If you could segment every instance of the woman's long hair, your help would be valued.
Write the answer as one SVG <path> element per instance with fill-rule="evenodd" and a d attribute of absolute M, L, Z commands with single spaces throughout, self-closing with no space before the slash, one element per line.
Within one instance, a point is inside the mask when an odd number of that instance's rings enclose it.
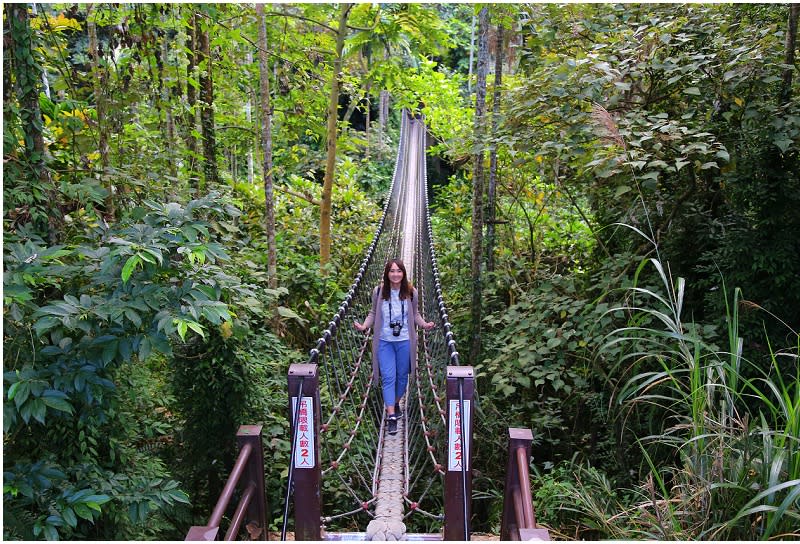
<path fill-rule="evenodd" d="M 383 277 L 382 291 L 381 295 L 383 300 L 390 300 L 391 283 L 389 277 L 389 270 L 394 263 L 402 272 L 404 274 L 400 283 L 399 296 L 399 300 L 412 299 L 413 295 L 410 284 L 407 278 L 407 274 L 405 266 L 401 259 L 390 259 L 385 266 Z"/>

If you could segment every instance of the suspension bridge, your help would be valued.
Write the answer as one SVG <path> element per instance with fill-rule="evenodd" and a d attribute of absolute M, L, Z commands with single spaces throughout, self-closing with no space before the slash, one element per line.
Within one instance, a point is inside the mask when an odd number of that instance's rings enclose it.
<path fill-rule="evenodd" d="M 426 136 L 425 121 L 404 111 L 394 173 L 388 197 L 370 245 L 350 289 L 305 363 L 291 365 L 288 372 L 288 407 L 292 445 L 283 509 L 282 541 L 291 527 L 295 540 L 470 540 L 475 378 L 472 367 L 460 364 L 456 343 L 443 298 L 430 223 L 425 156 Z M 371 290 L 382 281 L 384 263 L 398 256 L 404 261 L 410 281 L 418 290 L 420 314 L 437 325 L 431 331 L 419 331 L 418 344 L 396 434 L 388 434 L 379 382 L 372 372 L 371 334 L 356 331 L 352 321 L 364 319 L 371 307 Z M 206 526 L 191 527 L 185 540 L 268 539 L 261 426 L 243 424 L 236 435 L 240 449 L 237 461 Z M 502 540 L 550 540 L 547 530 L 536 525 L 528 473 L 532 435 L 529 429 L 509 429 L 509 448 L 501 536 Z M 407 526 L 426 527 L 429 532 L 408 532 Z M 224 535 L 220 532 L 223 520 L 229 525 Z"/>

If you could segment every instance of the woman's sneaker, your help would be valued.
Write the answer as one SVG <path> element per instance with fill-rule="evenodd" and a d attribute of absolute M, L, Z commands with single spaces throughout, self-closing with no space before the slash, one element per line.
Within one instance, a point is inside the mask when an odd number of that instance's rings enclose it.
<path fill-rule="evenodd" d="M 391 435 L 395 435 L 397 432 L 397 424 L 398 420 L 397 415 L 389 415 L 388 418 L 388 425 L 387 432 Z"/>

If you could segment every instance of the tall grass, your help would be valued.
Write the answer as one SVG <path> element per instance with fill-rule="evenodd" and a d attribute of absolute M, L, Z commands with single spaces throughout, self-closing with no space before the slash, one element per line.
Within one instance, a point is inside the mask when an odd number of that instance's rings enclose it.
<path fill-rule="evenodd" d="M 771 346 L 769 360 L 760 364 L 743 358 L 744 340 L 739 333 L 738 310 L 742 303 L 740 290 L 735 288 L 731 301 L 725 288 L 728 349 L 721 350 L 703 338 L 703 327 L 682 321 L 683 302 L 686 286 L 683 278 L 673 279 L 670 272 L 658 259 L 647 259 L 636 271 L 634 287 L 630 288 L 628 303 L 611 311 L 626 311 L 630 317 L 628 326 L 613 330 L 603 348 L 625 346 L 627 354 L 612 373 L 622 378 L 614 399 L 623 407 L 627 432 L 638 433 L 637 417 L 648 414 L 661 422 L 654 433 L 637 437 L 646 463 L 646 481 L 630 494 L 630 506 L 618 504 L 619 512 L 612 515 L 616 529 L 606 534 L 615 537 L 678 539 L 766 539 L 800 537 L 800 372 L 797 367 L 800 342 L 796 341 L 789 351 L 774 352 Z M 657 287 L 641 287 L 640 276 L 648 264 L 654 268 Z M 781 357 L 789 364 L 779 364 Z"/>

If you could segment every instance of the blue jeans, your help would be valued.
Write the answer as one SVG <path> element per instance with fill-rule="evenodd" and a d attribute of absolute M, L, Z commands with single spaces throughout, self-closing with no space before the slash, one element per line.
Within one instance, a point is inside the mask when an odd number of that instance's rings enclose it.
<path fill-rule="evenodd" d="M 398 399 L 402 397 L 405 393 L 408 382 L 408 377 L 410 370 L 410 341 L 393 342 L 379 341 L 378 356 L 384 398 L 384 402 L 387 407 L 394 406 Z"/>

